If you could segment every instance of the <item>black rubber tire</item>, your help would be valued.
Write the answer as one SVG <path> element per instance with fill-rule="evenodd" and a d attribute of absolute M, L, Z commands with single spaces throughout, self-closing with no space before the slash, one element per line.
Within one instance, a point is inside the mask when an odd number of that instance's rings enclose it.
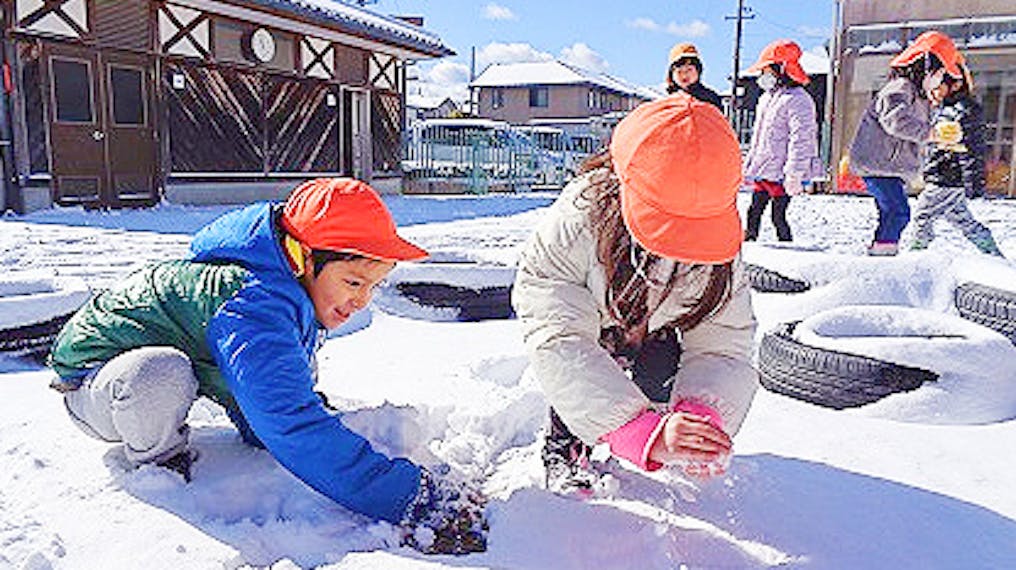
<path fill-rule="evenodd" d="M 957 287 L 954 296 L 954 301 L 960 315 L 964 318 L 992 329 L 1006 336 L 1012 343 L 1016 345 L 1016 293 L 974 283 L 964 283 Z"/>
<path fill-rule="evenodd" d="M 6 356 L 31 357 L 41 361 L 47 356 L 54 340 L 68 320 L 73 316 L 74 312 L 70 312 L 42 322 L 36 323 L 0 330 L 0 355 Z"/>
<path fill-rule="evenodd" d="M 938 374 L 924 369 L 891 363 L 868 357 L 810 346 L 795 340 L 792 335 L 799 322 L 782 324 L 762 337 L 759 355 L 759 368 L 762 386 L 769 390 L 824 407 L 840 409 L 862 406 L 879 400 L 891 394 L 915 390 L 926 382 L 938 380 Z"/>
<path fill-rule="evenodd" d="M 810 284 L 804 281 L 785 276 L 772 270 L 753 264 L 745 263 L 744 268 L 751 287 L 756 291 L 770 293 L 798 293 L 806 291 L 810 289 Z"/>
<path fill-rule="evenodd" d="M 514 318 L 515 314 L 511 304 L 511 286 L 498 286 L 475 289 L 439 283 L 425 282 L 401 282 L 396 284 L 396 289 L 407 298 L 416 303 L 430 307 L 458 309 L 457 319 L 460 321 L 473 322 L 485 320 Z"/>

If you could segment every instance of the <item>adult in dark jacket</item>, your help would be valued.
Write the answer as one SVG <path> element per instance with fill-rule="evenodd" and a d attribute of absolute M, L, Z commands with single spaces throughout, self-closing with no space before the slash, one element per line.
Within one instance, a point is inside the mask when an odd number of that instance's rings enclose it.
<path fill-rule="evenodd" d="M 482 499 L 457 484 L 439 478 L 405 459 L 391 459 L 373 450 L 368 440 L 345 427 L 314 390 L 316 379 L 315 353 L 326 329 L 335 328 L 369 303 L 374 288 L 399 261 L 424 258 L 427 253 L 398 236 L 394 222 L 377 194 L 365 183 L 351 179 L 322 179 L 301 184 L 284 204 L 260 203 L 226 214 L 199 231 L 191 244 L 191 259 L 150 264 L 93 298 L 67 323 L 55 342 L 49 361 L 59 377 L 52 386 L 62 393 L 71 418 L 89 434 L 105 440 L 123 442 L 127 459 L 134 464 L 154 463 L 179 471 L 189 482 L 195 454 L 189 447 L 186 415 L 196 397 L 205 396 L 223 406 L 247 443 L 266 448 L 281 464 L 309 486 L 355 512 L 406 526 L 406 543 L 425 551 L 462 552 L 483 548 Z M 440 539 L 432 545 L 416 543 L 416 526 L 429 526 Z"/>
<path fill-rule="evenodd" d="M 701 83 L 701 77 L 703 66 L 697 49 L 692 43 L 678 43 L 670 51 L 668 61 L 667 92 L 671 94 L 681 91 L 687 92 L 694 98 L 715 105 L 721 112 L 723 111 L 721 99 L 717 93 Z"/>

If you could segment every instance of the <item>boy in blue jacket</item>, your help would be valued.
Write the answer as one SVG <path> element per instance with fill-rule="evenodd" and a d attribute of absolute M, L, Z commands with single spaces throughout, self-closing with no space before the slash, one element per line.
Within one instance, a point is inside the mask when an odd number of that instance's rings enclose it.
<path fill-rule="evenodd" d="M 87 433 L 108 441 L 123 442 L 127 459 L 135 464 L 153 463 L 175 470 L 189 481 L 196 454 L 188 446 L 187 412 L 197 396 L 205 396 L 222 405 L 246 442 L 267 449 L 281 464 L 309 486 L 351 510 L 404 526 L 405 543 L 426 552 L 465 553 L 486 548 L 482 496 L 458 483 L 438 477 L 405 459 L 391 459 L 373 450 L 367 440 L 345 427 L 314 390 L 316 371 L 315 355 L 325 329 L 336 328 L 369 303 L 373 290 L 400 261 L 424 259 L 426 252 L 398 236 L 393 220 L 374 189 L 354 179 L 318 179 L 297 187 L 284 204 L 260 203 L 226 214 L 202 229 L 193 239 L 190 260 L 153 263 L 131 274 L 114 287 L 95 296 L 67 323 L 55 342 L 49 361 L 59 377 L 52 386 L 63 394 L 69 415 Z M 417 540 L 430 534 L 415 532 L 423 526 L 433 531 L 434 540 Z"/>

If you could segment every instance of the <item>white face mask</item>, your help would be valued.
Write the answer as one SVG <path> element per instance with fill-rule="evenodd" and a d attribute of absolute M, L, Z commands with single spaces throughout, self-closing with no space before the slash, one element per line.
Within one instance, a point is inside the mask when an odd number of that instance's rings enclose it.
<path fill-rule="evenodd" d="M 768 73 L 764 73 L 757 78 L 757 83 L 760 88 L 764 91 L 769 91 L 776 87 L 777 82 L 777 78 L 773 75 Z"/>
<path fill-rule="evenodd" d="M 941 68 L 934 72 L 935 73 L 927 74 L 924 78 L 922 84 L 922 88 L 926 94 L 930 96 L 934 90 L 940 86 L 944 80 L 945 72 L 945 68 Z"/>

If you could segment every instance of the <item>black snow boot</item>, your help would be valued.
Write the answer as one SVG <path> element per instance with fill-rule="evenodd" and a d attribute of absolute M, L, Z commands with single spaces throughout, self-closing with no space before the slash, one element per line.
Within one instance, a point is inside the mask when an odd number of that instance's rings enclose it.
<path fill-rule="evenodd" d="M 557 494 L 568 496 L 589 497 L 594 495 L 600 476 L 591 466 L 589 459 L 591 448 L 571 433 L 553 409 L 550 409 L 551 426 L 545 441 L 541 456 L 545 469 L 545 485 L 548 490 Z"/>
<path fill-rule="evenodd" d="M 191 470 L 193 465 L 197 460 L 199 455 L 196 450 L 186 449 L 162 461 L 156 463 L 156 465 L 177 473 L 181 475 L 186 483 L 190 483 L 192 479 Z"/>

